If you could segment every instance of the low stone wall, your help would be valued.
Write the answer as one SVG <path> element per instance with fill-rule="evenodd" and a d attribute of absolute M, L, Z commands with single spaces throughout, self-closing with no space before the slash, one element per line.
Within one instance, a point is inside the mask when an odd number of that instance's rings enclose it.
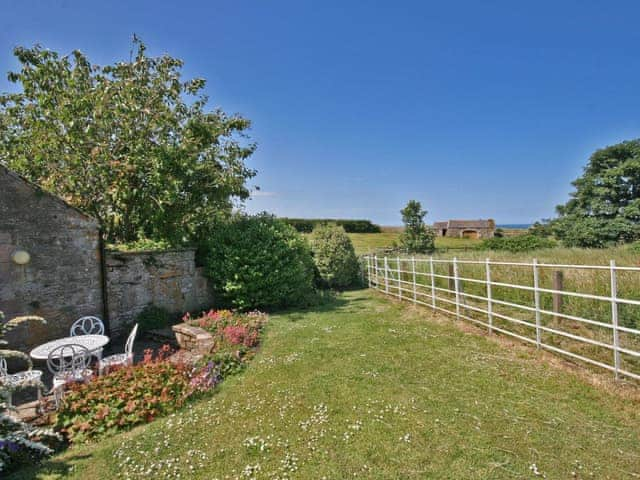
<path fill-rule="evenodd" d="M 105 258 L 107 285 L 107 295 L 111 334 L 117 334 L 128 328 L 135 318 L 146 306 L 151 305 L 162 307 L 176 314 L 210 307 L 213 303 L 213 296 L 208 280 L 204 275 L 201 268 L 195 266 L 195 250 L 187 249 L 158 252 L 107 252 Z"/>
<path fill-rule="evenodd" d="M 180 323 L 172 327 L 172 329 L 175 334 L 177 342 L 181 349 L 189 351 L 197 354 L 204 355 L 212 352 L 215 346 L 215 342 L 213 336 L 205 330 L 199 327 L 185 323 Z"/>

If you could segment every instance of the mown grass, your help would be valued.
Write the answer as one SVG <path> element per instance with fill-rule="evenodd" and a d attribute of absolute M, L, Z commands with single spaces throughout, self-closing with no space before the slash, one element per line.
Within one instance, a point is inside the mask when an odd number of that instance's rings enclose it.
<path fill-rule="evenodd" d="M 272 316 L 263 347 L 245 373 L 224 382 L 219 391 L 175 415 L 92 445 L 74 447 L 38 469 L 25 470 L 12 479 L 96 478 L 289 479 L 426 479 L 581 478 L 614 479 L 636 478 L 640 468 L 640 403 L 635 396 L 620 397 L 585 383 L 575 375 L 548 364 L 533 348 L 506 348 L 494 340 L 458 329 L 452 320 L 388 300 L 367 290 L 343 293 L 337 300 L 315 309 Z"/>

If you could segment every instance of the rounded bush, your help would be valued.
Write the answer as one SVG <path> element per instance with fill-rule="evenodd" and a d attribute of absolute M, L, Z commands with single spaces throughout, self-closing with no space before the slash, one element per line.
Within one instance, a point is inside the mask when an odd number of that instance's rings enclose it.
<path fill-rule="evenodd" d="M 343 227 L 333 224 L 324 224 L 316 226 L 311 236 L 311 246 L 316 266 L 323 283 L 332 288 L 345 288 L 354 285 L 358 278 L 359 265 L 352 242 Z"/>
<path fill-rule="evenodd" d="M 203 248 L 203 254 L 207 275 L 211 280 L 218 303 L 240 309 L 259 308 L 275 308 L 306 304 L 313 298 L 314 290 L 313 282 L 315 269 L 309 246 L 305 240 L 295 229 L 284 222 L 268 214 L 261 214 L 256 216 L 238 215 L 212 229 Z"/>

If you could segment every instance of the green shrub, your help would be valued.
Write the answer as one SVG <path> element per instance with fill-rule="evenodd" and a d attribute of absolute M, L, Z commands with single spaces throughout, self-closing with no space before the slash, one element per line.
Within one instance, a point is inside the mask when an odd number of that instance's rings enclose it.
<path fill-rule="evenodd" d="M 126 243 L 108 244 L 107 247 L 110 250 L 125 252 L 154 251 L 161 251 L 171 249 L 171 244 L 164 240 L 138 239 L 138 240 Z"/>
<path fill-rule="evenodd" d="M 594 248 L 605 248 L 616 244 L 634 241 L 640 237 L 640 226 L 632 220 L 621 218 L 606 219 L 586 217 L 580 217 L 574 215 L 562 217 L 552 221 L 552 227 L 554 235 L 569 247 Z"/>
<path fill-rule="evenodd" d="M 553 235 L 552 224 L 550 220 L 541 220 L 543 221 L 538 221 L 529 227 L 527 233 L 533 235 L 541 237 L 550 237 Z"/>
<path fill-rule="evenodd" d="M 538 249 L 551 248 L 557 246 L 557 243 L 551 239 L 529 234 L 510 237 L 496 237 L 482 241 L 481 248 L 492 250 L 502 250 L 512 252 L 524 252 Z"/>
<path fill-rule="evenodd" d="M 172 322 L 172 315 L 164 308 L 152 305 L 148 305 L 144 310 L 137 315 L 135 322 L 138 323 L 140 331 L 146 331 L 165 328 Z"/>
<path fill-rule="evenodd" d="M 354 285 L 358 278 L 359 265 L 352 242 L 343 227 L 333 224 L 322 224 L 315 228 L 311 236 L 311 246 L 315 263 L 323 283 L 332 288 L 345 288 Z"/>
<path fill-rule="evenodd" d="M 224 305 L 242 309 L 255 308 L 275 308 L 306 304 L 310 302 L 314 294 L 313 280 L 315 268 L 309 246 L 305 240 L 295 229 L 284 222 L 268 214 L 261 214 L 256 216 L 238 215 L 212 229 L 206 243 L 201 249 L 205 270 L 211 280 L 216 297 Z"/>

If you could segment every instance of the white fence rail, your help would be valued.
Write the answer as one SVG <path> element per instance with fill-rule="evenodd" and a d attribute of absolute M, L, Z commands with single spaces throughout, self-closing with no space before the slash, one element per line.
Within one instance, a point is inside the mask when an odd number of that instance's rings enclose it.
<path fill-rule="evenodd" d="M 532 262 L 508 262 L 448 259 L 365 256 L 365 273 L 369 286 L 401 300 L 407 300 L 472 322 L 487 328 L 490 333 L 498 332 L 535 345 L 541 348 L 614 372 L 616 378 L 624 376 L 640 380 L 640 330 L 634 327 L 640 324 L 640 267 L 618 267 L 612 259 L 609 266 L 572 265 L 539 263 L 535 258 Z M 635 293 L 639 298 L 619 295 L 619 280 L 624 274 L 629 293 Z M 570 281 L 563 287 L 561 281 L 565 273 Z M 585 287 L 593 291 L 578 291 L 577 286 Z"/>

